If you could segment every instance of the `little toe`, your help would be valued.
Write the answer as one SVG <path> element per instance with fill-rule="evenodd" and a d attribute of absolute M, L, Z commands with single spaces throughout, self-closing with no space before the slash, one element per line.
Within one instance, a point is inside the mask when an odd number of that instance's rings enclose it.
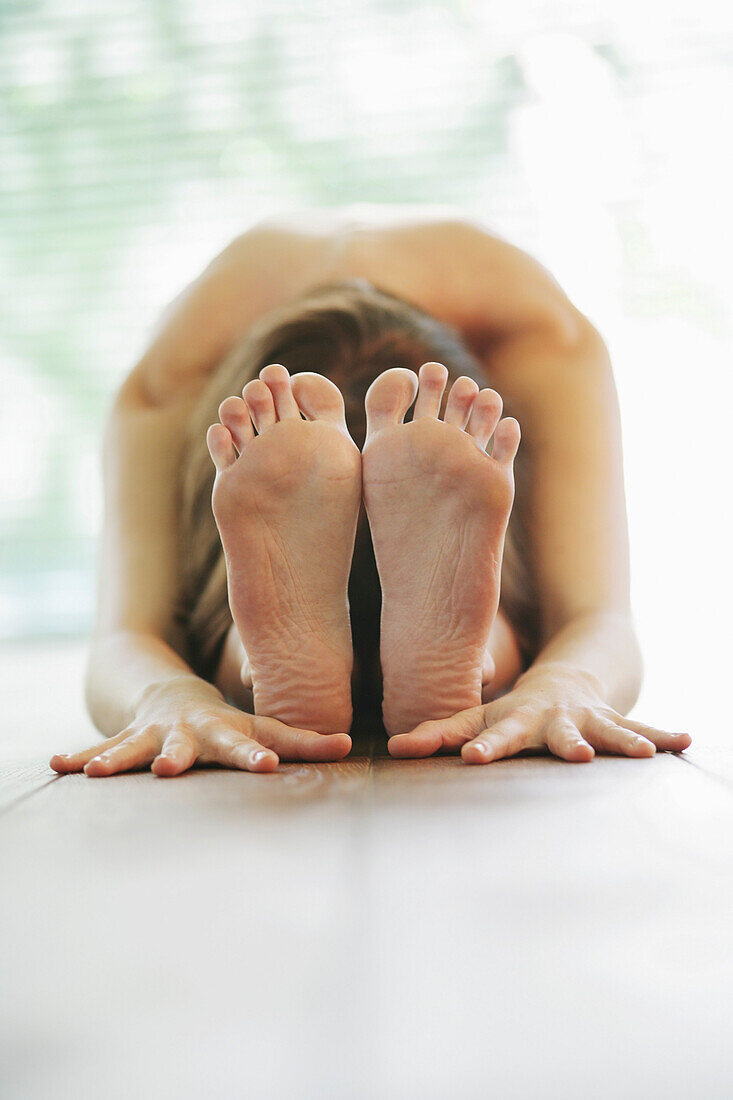
<path fill-rule="evenodd" d="M 271 392 L 278 420 L 289 419 L 300 419 L 300 411 L 291 387 L 291 378 L 286 368 L 281 364 L 269 364 L 260 371 L 259 377 L 267 386 Z"/>
<path fill-rule="evenodd" d="M 273 426 L 277 422 L 277 418 L 273 396 L 268 386 L 260 379 L 254 379 L 247 383 L 243 390 L 243 397 L 249 409 L 256 431 L 260 434 Z"/>
<path fill-rule="evenodd" d="M 340 390 L 331 380 L 315 372 L 300 372 L 292 377 L 292 392 L 301 412 L 310 420 L 324 420 L 329 421 L 343 430 L 347 430 L 346 425 L 344 400 Z"/>
<path fill-rule="evenodd" d="M 418 376 L 412 371 L 406 368 L 391 368 L 379 375 L 370 386 L 366 394 L 365 405 L 367 416 L 367 440 L 375 433 L 388 427 L 400 424 L 415 399 L 418 388 Z"/>
<path fill-rule="evenodd" d="M 236 461 L 236 455 L 231 435 L 228 429 L 221 424 L 217 423 L 210 426 L 207 432 L 206 441 L 212 459 L 218 472 L 223 471 Z"/>
<path fill-rule="evenodd" d="M 435 362 L 427 362 L 421 366 L 418 374 L 419 382 L 419 389 L 412 420 L 427 418 L 438 419 L 442 398 L 448 378 L 447 368 L 442 364 Z"/>
<path fill-rule="evenodd" d="M 222 424 L 229 432 L 240 455 L 247 444 L 254 439 L 254 432 L 249 410 L 243 398 L 232 396 L 227 398 L 220 404 L 218 412 Z"/>
<path fill-rule="evenodd" d="M 474 399 L 468 423 L 467 432 L 476 442 L 481 449 L 484 451 L 499 421 L 502 409 L 502 399 L 496 391 L 489 389 L 484 389 L 479 392 Z"/>
<path fill-rule="evenodd" d="M 449 393 L 444 416 L 444 422 L 458 427 L 463 430 L 468 422 L 473 402 L 479 391 L 479 386 L 474 380 L 467 376 L 462 376 L 454 382 Z"/>
<path fill-rule="evenodd" d="M 504 464 L 511 464 L 517 453 L 521 437 L 520 425 L 516 419 L 509 417 L 500 421 L 494 433 L 494 439 L 492 451 L 492 456 L 495 460 Z"/>

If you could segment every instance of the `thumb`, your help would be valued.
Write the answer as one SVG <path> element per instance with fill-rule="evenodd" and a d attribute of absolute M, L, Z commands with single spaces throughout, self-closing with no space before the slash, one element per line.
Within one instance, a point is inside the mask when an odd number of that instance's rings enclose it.
<path fill-rule="evenodd" d="M 448 718 L 425 721 L 409 732 L 391 737 L 388 746 L 390 754 L 395 757 L 428 756 L 442 749 L 456 749 L 475 737 L 486 728 L 486 706 L 480 705 L 460 712 Z"/>

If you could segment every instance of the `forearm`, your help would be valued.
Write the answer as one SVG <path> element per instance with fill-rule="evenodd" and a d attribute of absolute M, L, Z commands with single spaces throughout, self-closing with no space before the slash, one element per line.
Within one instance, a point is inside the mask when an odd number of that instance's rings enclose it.
<path fill-rule="evenodd" d="M 531 546 L 531 565 L 536 577 L 545 634 L 543 648 L 526 675 L 529 679 L 552 664 L 589 675 L 606 704 L 625 714 L 637 700 L 641 678 L 641 659 L 629 609 L 629 554 L 622 460 L 620 418 L 612 371 L 604 342 L 586 319 L 569 307 L 566 318 L 575 321 L 563 337 L 560 314 L 554 327 L 521 333 L 498 344 L 492 363 L 501 383 L 506 378 L 507 396 L 522 425 L 525 463 L 517 479 L 517 509 L 523 509 Z"/>
<path fill-rule="evenodd" d="M 107 737 L 114 736 L 130 724 L 135 716 L 139 703 L 158 688 L 173 681 L 182 681 L 189 687 L 191 694 L 221 700 L 222 696 L 215 687 L 195 675 L 191 668 L 164 640 L 150 633 L 121 629 L 97 635 L 92 642 L 86 673 L 86 698 L 88 710 L 96 727 Z"/>
<path fill-rule="evenodd" d="M 630 615 L 617 611 L 600 611 L 573 618 L 559 629 L 545 645 L 518 683 L 528 683 L 539 674 L 544 677 L 554 669 L 590 675 L 604 702 L 622 714 L 628 713 L 637 700 L 641 684 L 642 670 L 642 658 Z"/>

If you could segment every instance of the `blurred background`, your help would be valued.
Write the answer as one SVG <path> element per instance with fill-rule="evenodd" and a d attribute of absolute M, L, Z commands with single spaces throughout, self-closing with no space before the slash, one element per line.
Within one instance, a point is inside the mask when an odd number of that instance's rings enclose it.
<path fill-rule="evenodd" d="M 95 542 L 100 520 L 99 438 L 109 397 L 144 347 L 161 310 L 233 236 L 260 218 L 304 207 L 420 203 L 453 205 L 540 258 L 605 335 L 615 361 L 624 425 L 635 606 L 655 708 L 647 720 L 681 729 L 699 715 L 701 683 L 726 670 L 730 545 L 727 527 L 731 396 L 731 199 L 733 184 L 729 118 L 733 97 L 733 16 L 730 4 L 643 0 L 464 0 L 412 3 L 401 0 L 236 0 L 0 0 L 0 633 L 5 641 L 86 634 L 93 610 Z"/>

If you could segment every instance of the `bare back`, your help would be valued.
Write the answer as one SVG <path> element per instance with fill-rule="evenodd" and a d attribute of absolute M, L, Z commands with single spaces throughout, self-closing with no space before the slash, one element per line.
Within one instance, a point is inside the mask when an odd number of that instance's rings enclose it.
<path fill-rule="evenodd" d="M 172 681 L 211 701 L 211 686 L 199 680 L 181 658 L 175 616 L 180 551 L 178 483 L 192 410 L 216 365 L 262 315 L 324 283 L 359 277 L 416 305 L 458 331 L 521 426 L 526 478 L 519 492 L 528 518 L 529 561 L 542 625 L 541 648 L 532 669 L 551 665 L 548 675 L 556 695 L 556 668 L 562 665 L 570 677 L 569 694 L 592 690 L 615 707 L 628 709 L 638 694 L 640 664 L 629 609 L 628 547 L 618 406 L 611 367 L 603 340 L 538 262 L 476 223 L 446 210 L 359 206 L 333 211 L 312 210 L 259 223 L 239 236 L 171 303 L 146 351 L 122 385 L 111 408 L 105 439 L 105 524 L 100 562 L 98 615 L 87 680 L 89 708 L 99 729 L 116 731 L 140 710 L 156 714 L 158 694 Z"/>
<path fill-rule="evenodd" d="M 536 324 L 538 317 L 555 320 L 564 312 L 566 324 L 572 327 L 574 310 L 552 278 L 530 257 L 478 226 L 440 208 L 359 206 L 332 211 L 310 210 L 261 222 L 235 239 L 168 308 L 156 336 L 134 372 L 155 401 L 166 400 L 172 388 L 197 391 L 225 353 L 257 319 L 285 301 L 299 297 L 318 284 L 359 277 L 413 303 L 459 331 L 470 350 L 480 358 L 493 338 L 510 329 Z"/>
<path fill-rule="evenodd" d="M 99 628 L 151 631 L 172 641 L 178 545 L 175 488 L 189 415 L 210 375 L 226 353 L 261 315 L 325 282 L 359 277 L 411 302 L 456 328 L 477 359 L 488 363 L 488 376 L 522 426 L 523 450 L 530 467 L 524 503 L 532 517 L 532 564 L 548 632 L 597 606 L 628 607 L 627 547 L 618 415 L 609 365 L 602 340 L 540 263 L 475 223 L 443 210 L 359 206 L 332 211 L 315 210 L 262 222 L 237 237 L 169 307 L 149 347 L 120 389 L 110 420 L 106 454 L 107 517 L 99 592 Z"/>

